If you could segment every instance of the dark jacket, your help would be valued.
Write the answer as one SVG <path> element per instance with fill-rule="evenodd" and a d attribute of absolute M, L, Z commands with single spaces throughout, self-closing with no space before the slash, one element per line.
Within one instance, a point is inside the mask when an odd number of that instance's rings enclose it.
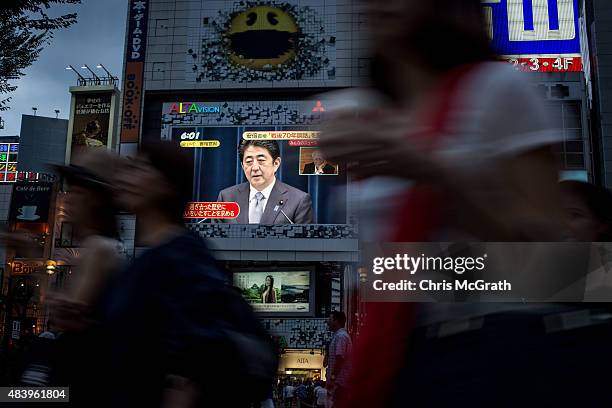
<path fill-rule="evenodd" d="M 200 238 L 188 232 L 161 246 L 147 250 L 116 278 L 103 298 L 98 311 L 98 348 L 90 351 L 106 356 L 99 364 L 97 390 L 105 390 L 99 398 L 106 406 L 121 407 L 159 407 L 169 374 L 187 378 L 195 383 L 203 396 L 202 406 L 248 406 L 249 392 L 237 393 L 230 389 L 232 374 L 242 371 L 233 345 L 218 329 L 222 327 L 234 328 L 265 336 L 264 330 L 246 302 L 228 285 L 229 277 L 217 267 L 215 261 Z M 240 321 L 236 321 L 236 314 L 241 314 Z"/>
<path fill-rule="evenodd" d="M 266 207 L 263 215 L 260 224 L 265 225 L 290 224 L 289 220 L 282 214 L 281 209 L 294 224 L 313 224 L 313 219 L 312 200 L 311 195 L 277 180 L 267 201 Z M 247 182 L 227 188 L 220 192 L 218 199 L 219 202 L 235 202 L 239 204 L 241 210 L 238 218 L 233 220 L 225 220 L 225 222 L 232 223 L 245 224 L 249 224 L 249 206 L 250 184 Z"/>

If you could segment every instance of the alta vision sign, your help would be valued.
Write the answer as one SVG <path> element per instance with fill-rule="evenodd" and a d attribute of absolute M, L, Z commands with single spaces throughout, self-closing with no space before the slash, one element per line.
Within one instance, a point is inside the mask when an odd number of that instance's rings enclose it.
<path fill-rule="evenodd" d="M 196 113 L 194 114 L 209 113 L 220 113 L 220 106 L 210 105 L 203 104 L 190 102 L 180 103 L 173 103 L 173 104 L 169 112 L 171 114 L 189 114 Z"/>

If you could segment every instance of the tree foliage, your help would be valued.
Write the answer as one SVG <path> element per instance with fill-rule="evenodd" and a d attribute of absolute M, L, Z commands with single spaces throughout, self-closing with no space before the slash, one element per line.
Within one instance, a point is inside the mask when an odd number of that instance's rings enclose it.
<path fill-rule="evenodd" d="M 67 28 L 76 23 L 77 19 L 77 13 L 71 13 L 53 17 L 48 14 L 49 10 L 55 5 L 64 4 L 80 4 L 82 0 L 0 0 L 0 111 L 8 110 L 11 98 L 6 95 L 18 89 L 11 81 L 15 80 L 24 75 L 24 70 L 37 60 L 44 47 L 50 44 L 56 31 Z"/>

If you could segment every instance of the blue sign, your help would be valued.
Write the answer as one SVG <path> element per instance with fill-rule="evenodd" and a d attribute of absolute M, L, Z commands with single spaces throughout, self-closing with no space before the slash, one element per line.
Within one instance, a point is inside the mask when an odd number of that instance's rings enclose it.
<path fill-rule="evenodd" d="M 490 31 L 494 50 L 501 55 L 552 55 L 581 54 L 578 0 L 482 0 L 487 20 L 491 24 Z"/>

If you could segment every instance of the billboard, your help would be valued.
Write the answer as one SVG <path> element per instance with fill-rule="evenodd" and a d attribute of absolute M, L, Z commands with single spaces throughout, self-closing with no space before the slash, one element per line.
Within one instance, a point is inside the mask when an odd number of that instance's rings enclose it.
<path fill-rule="evenodd" d="M 494 50 L 515 65 L 519 69 L 526 71 L 541 72 L 561 72 L 582 71 L 578 0 L 482 0 L 487 26 Z"/>
<path fill-rule="evenodd" d="M 102 148 L 106 149 L 109 144 L 112 132 L 110 132 L 111 110 L 113 94 L 111 92 L 97 93 L 88 93 L 78 93 L 74 95 L 75 102 L 72 123 L 71 151 L 70 156 L 71 160 L 79 154 L 88 149 Z"/>
<path fill-rule="evenodd" d="M 205 0 L 191 1 L 191 14 L 201 18 L 188 19 L 188 48 L 185 58 L 185 81 L 193 87 L 204 88 L 214 85 L 219 86 L 218 82 L 239 83 L 289 81 L 311 82 L 332 81 L 336 80 L 336 21 L 337 11 L 336 0 L 293 0 L 277 1 L 263 0 L 245 1 L 225 0 L 213 2 Z"/>
<path fill-rule="evenodd" d="M 186 215 L 188 219 L 206 219 L 210 222 L 219 222 L 243 224 L 258 223 L 265 225 L 290 224 L 347 224 L 350 219 L 347 202 L 349 195 L 349 177 L 345 167 L 326 160 L 318 148 L 319 136 L 318 126 L 325 106 L 323 101 L 237 101 L 201 102 L 173 101 L 164 103 L 162 109 L 162 140 L 170 141 L 182 148 L 194 163 L 193 184 L 193 200 Z M 249 166 L 248 159 L 241 161 L 238 152 L 238 146 L 245 140 L 251 140 L 271 142 L 278 147 L 278 161 L 275 168 L 258 180 Z M 250 185 L 263 192 L 262 184 L 274 186 L 267 194 L 263 215 L 259 220 L 250 213 Z M 274 184 L 267 183 L 272 179 L 272 172 L 275 176 Z"/>
<path fill-rule="evenodd" d="M 244 298 L 254 308 L 255 312 L 260 313 L 279 315 L 312 315 L 314 311 L 314 272 L 308 269 L 303 270 L 279 271 L 259 271 L 235 272 L 233 278 L 234 285 L 241 291 Z"/>
<path fill-rule="evenodd" d="M 0 143 L 0 183 L 13 183 L 16 181 L 17 171 L 17 167 L 19 148 L 19 143 Z"/>
<path fill-rule="evenodd" d="M 137 143 L 139 139 L 144 72 L 145 52 L 146 51 L 149 5 L 149 0 L 141 1 L 131 0 L 129 4 L 129 16 L 127 37 L 125 75 L 123 83 L 123 104 L 120 136 L 122 143 Z"/>
<path fill-rule="evenodd" d="M 10 222 L 27 223 L 44 223 L 48 222 L 48 218 L 53 184 L 49 183 L 20 183 L 14 184 L 11 200 L 11 206 L 9 214 L 9 218 Z"/>

